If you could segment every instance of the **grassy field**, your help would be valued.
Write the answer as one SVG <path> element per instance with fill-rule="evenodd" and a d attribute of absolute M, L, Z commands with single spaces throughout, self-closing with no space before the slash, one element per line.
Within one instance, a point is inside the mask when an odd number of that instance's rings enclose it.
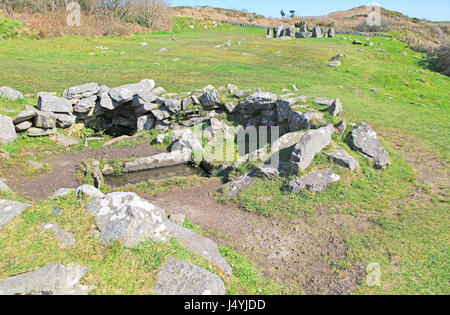
<path fill-rule="evenodd" d="M 415 166 L 406 164 L 405 154 L 419 154 L 424 166 L 428 159 L 442 160 L 442 171 L 448 171 L 449 153 L 450 79 L 426 68 L 426 55 L 410 51 L 405 44 L 388 38 L 372 38 L 373 46 L 353 46 L 352 39 L 365 40 L 361 37 L 339 35 L 332 39 L 310 39 L 286 41 L 265 39 L 263 30 L 220 25 L 215 27 L 208 21 L 197 22 L 190 19 L 176 19 L 174 41 L 171 34 L 159 33 L 122 38 L 105 37 L 97 38 L 72 37 L 41 40 L 21 39 L 0 41 L 0 85 L 10 86 L 26 93 L 45 91 L 62 92 L 66 87 L 94 81 L 112 87 L 146 78 L 153 79 L 168 92 L 187 92 L 211 84 L 217 87 L 232 83 L 242 88 L 258 88 L 280 94 L 295 83 L 301 89 L 298 93 L 309 96 L 339 97 L 344 105 L 344 119 L 355 122 L 366 121 L 379 133 L 394 162 L 384 173 L 377 171 L 359 155 L 355 155 L 363 167 L 361 174 L 354 176 L 338 167 L 333 167 L 345 180 L 322 194 L 307 194 L 293 197 L 283 191 L 283 181 L 268 182 L 260 181 L 233 200 L 246 210 L 268 216 L 296 216 L 300 210 L 311 216 L 317 206 L 323 206 L 335 213 L 376 213 L 373 231 L 348 237 L 348 257 L 334 266 L 337 270 L 350 268 L 353 263 L 379 262 L 382 268 L 382 286 L 373 288 L 363 284 L 357 293 L 382 294 L 449 294 L 449 229 L 448 184 L 441 188 L 441 194 L 435 194 L 427 185 L 416 182 Z M 92 240 L 86 239 L 82 247 L 69 252 L 54 249 L 48 256 L 95 264 L 92 283 L 98 283 L 100 288 L 96 293 L 137 293 L 148 292 L 149 287 L 135 279 L 160 266 L 156 262 L 171 254 L 195 260 L 174 244 L 162 250 L 157 244 L 148 244 L 130 253 L 119 246 L 102 249 Z M 43 202 L 35 205 L 9 227 L 0 231 L 0 249 L 17 257 L 34 257 L 33 261 L 14 262 L 0 257 L 0 278 L 40 265 L 47 251 L 31 256 L 37 249 L 42 249 L 46 235 L 37 227 L 48 218 L 53 202 Z M 241 276 L 228 285 L 229 292 L 279 293 L 283 290 L 257 276 L 252 283 L 243 281 L 258 273 L 248 261 L 227 249 L 223 249 L 224 255 L 242 269 Z M 35 148 L 62 151 L 62 148 L 52 148 L 49 140 L 30 140 L 25 137 L 15 144 L 3 147 L 20 160 L 22 150 Z M 36 98 L 32 96 L 21 102 L 0 101 L 0 114 L 13 116 L 26 104 L 36 104 Z M 348 56 L 339 68 L 326 67 L 330 58 L 342 52 Z M 84 215 L 76 220 L 86 220 L 68 228 L 83 236 L 90 225 Z M 64 201 L 76 211 L 83 208 L 83 201 L 71 198 Z M 108 268 L 116 267 L 124 271 L 118 279 L 108 276 Z M 325 154 L 320 154 L 315 160 L 311 170 L 327 163 Z M 275 197 L 269 202 L 256 202 L 255 197 L 267 195 Z M 24 233 L 30 229 L 37 232 L 38 239 L 32 239 Z M 95 265 L 98 257 L 109 262 L 107 266 Z M 215 48 L 228 40 L 232 41 L 230 47 Z M 414 194 L 425 196 L 425 200 L 410 198 Z M 161 258 L 144 258 L 156 256 L 155 252 L 162 251 Z M 333 139 L 340 145 L 346 146 L 341 140 Z M 68 219 L 61 224 L 75 224 Z M 167 48 L 169 52 L 161 52 L 160 48 Z M 196 29 L 188 28 L 193 23 Z"/>

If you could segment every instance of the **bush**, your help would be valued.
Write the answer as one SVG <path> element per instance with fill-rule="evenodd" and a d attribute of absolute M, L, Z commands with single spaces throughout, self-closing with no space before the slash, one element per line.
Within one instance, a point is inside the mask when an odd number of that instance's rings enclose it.
<path fill-rule="evenodd" d="M 448 76 L 450 76 L 450 41 L 448 41 L 444 43 L 435 51 L 435 64 L 436 70 Z"/>

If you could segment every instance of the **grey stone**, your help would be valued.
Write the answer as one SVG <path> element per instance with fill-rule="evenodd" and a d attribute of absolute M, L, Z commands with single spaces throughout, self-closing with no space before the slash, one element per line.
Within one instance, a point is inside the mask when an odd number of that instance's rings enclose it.
<path fill-rule="evenodd" d="M 205 110 L 208 110 L 212 109 L 216 106 L 220 105 L 220 95 L 218 91 L 216 90 L 209 90 L 211 91 L 206 91 L 199 99 L 200 102 L 202 106 Z"/>
<path fill-rule="evenodd" d="M 24 97 L 23 94 L 9 87 L 3 86 L 1 87 L 0 88 L 0 97 L 3 97 L 14 101 L 25 98 Z"/>
<path fill-rule="evenodd" d="M 345 58 L 348 56 L 344 53 L 341 53 L 331 58 L 331 61 L 334 61 L 339 60 L 343 58 Z"/>
<path fill-rule="evenodd" d="M 293 132 L 285 134 L 276 140 L 271 144 L 271 148 L 272 152 L 276 152 L 293 146 L 299 142 L 304 135 L 304 133 L 298 132 Z"/>
<path fill-rule="evenodd" d="M 62 95 L 65 98 L 70 100 L 73 99 L 82 99 L 91 97 L 97 94 L 100 88 L 98 84 L 96 83 L 87 83 L 89 84 L 85 84 L 77 86 L 72 87 L 65 90 Z"/>
<path fill-rule="evenodd" d="M 71 127 L 75 122 L 75 117 L 71 115 L 61 114 L 55 114 L 56 122 L 56 126 L 59 128 L 66 129 Z"/>
<path fill-rule="evenodd" d="M 177 224 L 181 226 L 184 224 L 186 217 L 186 215 L 181 213 L 177 213 L 179 214 L 173 214 L 168 216 L 168 219 L 175 224 Z"/>
<path fill-rule="evenodd" d="M 55 128 L 56 127 L 56 123 L 57 117 L 55 116 L 57 115 L 52 112 L 36 111 L 37 115 L 34 120 L 34 126 L 38 128 L 49 129 Z"/>
<path fill-rule="evenodd" d="M 93 186 L 91 185 L 82 185 L 76 189 L 76 194 L 79 195 L 83 195 L 94 198 L 101 198 L 105 197 L 105 194 L 104 194 L 99 190 Z"/>
<path fill-rule="evenodd" d="M 355 40 L 351 43 L 354 45 L 362 45 L 362 42 L 358 40 Z"/>
<path fill-rule="evenodd" d="M 380 167 L 384 167 L 391 164 L 390 160 L 389 155 L 386 150 L 382 147 L 377 134 L 370 126 L 364 123 L 359 123 L 352 131 L 350 140 L 353 147 L 358 151 L 362 153 L 375 161 L 376 165 Z"/>
<path fill-rule="evenodd" d="M 125 162 L 124 165 L 123 172 L 134 172 L 138 171 L 154 169 L 159 168 L 179 165 L 187 163 L 192 160 L 192 152 L 189 150 L 178 150 L 168 153 L 162 153 L 152 156 L 147 157 L 139 158 L 133 161 Z"/>
<path fill-rule="evenodd" d="M 13 123 L 16 125 L 21 123 L 27 121 L 31 120 L 36 117 L 36 112 L 31 110 L 25 110 L 21 112 L 14 118 Z"/>
<path fill-rule="evenodd" d="M 0 295 L 86 295 L 94 288 L 78 284 L 86 273 L 90 271 L 89 267 L 74 265 L 65 266 L 58 264 L 52 264 L 34 271 L 10 277 L 0 282 Z"/>
<path fill-rule="evenodd" d="M 316 38 L 320 38 L 323 37 L 323 33 L 321 27 L 317 26 L 315 26 L 312 31 L 312 37 Z"/>
<path fill-rule="evenodd" d="M 4 144 L 5 145 L 10 143 L 16 140 L 17 136 L 15 128 L 12 119 L 6 116 L 0 114 L 0 144 Z"/>
<path fill-rule="evenodd" d="M 63 212 L 64 211 L 60 208 L 56 207 L 52 209 L 52 215 L 57 216 L 61 215 Z"/>
<path fill-rule="evenodd" d="M 163 121 L 156 121 L 155 126 L 156 131 L 163 133 L 169 131 L 171 125 Z"/>
<path fill-rule="evenodd" d="M 15 128 L 17 132 L 22 132 L 26 131 L 30 128 L 32 127 L 32 122 L 28 121 L 25 121 L 20 123 L 16 125 L 15 124 Z"/>
<path fill-rule="evenodd" d="M 264 92 L 257 92 L 242 100 L 236 108 L 235 111 L 242 115 L 243 118 L 250 118 L 255 116 L 255 114 L 263 111 L 270 110 L 274 109 L 278 98 L 276 94 Z"/>
<path fill-rule="evenodd" d="M 154 103 L 158 98 L 153 92 L 145 92 L 147 93 L 136 94 L 133 96 L 132 105 L 136 107 L 142 106 Z"/>
<path fill-rule="evenodd" d="M 329 106 L 331 106 L 334 101 L 334 99 L 330 99 L 322 97 L 318 97 L 314 99 L 314 102 L 320 105 Z"/>
<path fill-rule="evenodd" d="M 240 99 L 244 97 L 246 94 L 251 92 L 251 90 L 240 90 L 236 92 L 233 95 L 233 97 Z"/>
<path fill-rule="evenodd" d="M 142 116 L 137 119 L 137 131 L 150 130 L 152 129 L 155 123 L 155 119 L 153 115 L 145 115 L 147 116 Z"/>
<path fill-rule="evenodd" d="M 78 143 L 78 141 L 72 138 L 70 138 L 60 134 L 56 134 L 56 136 L 52 138 L 56 143 L 65 147 L 68 147 L 79 144 Z"/>
<path fill-rule="evenodd" d="M 304 170 L 310 165 L 314 158 L 316 154 L 320 152 L 331 143 L 332 138 L 331 137 L 334 132 L 334 129 L 332 125 L 327 125 L 327 126 L 314 130 L 308 131 L 301 139 L 296 145 L 293 151 L 291 156 L 290 163 L 295 174 L 300 170 Z"/>
<path fill-rule="evenodd" d="M 38 100 L 38 104 L 37 108 L 43 112 L 64 113 L 71 113 L 72 111 L 72 106 L 73 106 L 72 102 L 64 98 L 53 96 L 41 95 Z"/>
<path fill-rule="evenodd" d="M 192 151 L 203 150 L 202 144 L 200 142 L 196 137 L 195 135 L 190 129 L 186 128 L 182 128 L 174 131 L 172 137 L 174 142 L 172 143 L 171 150 L 172 152 L 178 150 L 188 150 Z"/>
<path fill-rule="evenodd" d="M 327 33 L 329 38 L 333 38 L 335 35 L 335 31 L 333 27 L 330 27 Z"/>
<path fill-rule="evenodd" d="M 31 128 L 27 130 L 27 132 L 28 136 L 33 137 L 37 137 L 48 136 L 53 135 L 57 133 L 57 129 L 56 128 L 50 129 L 44 129 L 32 127 Z"/>
<path fill-rule="evenodd" d="M 233 84 L 228 84 L 226 88 L 229 94 L 233 94 L 240 89 L 235 85 Z"/>
<path fill-rule="evenodd" d="M 158 121 L 162 121 L 170 117 L 171 115 L 171 114 L 168 109 L 164 106 L 162 106 L 158 109 L 155 109 L 150 111 Z"/>
<path fill-rule="evenodd" d="M 326 169 L 324 170 L 316 171 L 312 172 L 304 177 L 293 180 L 289 183 L 289 187 L 290 191 L 297 194 L 302 192 L 303 190 L 307 189 L 312 192 L 318 192 L 328 187 L 331 183 L 336 182 L 340 180 L 340 176 L 334 173 L 332 169 Z"/>
<path fill-rule="evenodd" d="M 235 106 L 233 102 L 228 102 L 224 103 L 224 108 L 227 113 L 233 113 L 235 108 Z"/>
<path fill-rule="evenodd" d="M 27 163 L 29 166 L 30 167 L 36 170 L 39 170 L 43 168 L 44 166 L 44 165 L 36 161 L 32 160 L 28 161 Z"/>
<path fill-rule="evenodd" d="M 103 198 L 96 198 L 89 204 L 87 209 L 90 214 L 93 215 L 97 226 L 100 231 L 100 239 L 103 244 L 107 244 L 117 241 L 122 241 L 125 247 L 135 247 L 142 242 L 153 240 L 159 242 L 167 242 L 170 238 L 170 231 L 165 212 L 158 207 L 141 198 L 134 193 L 116 192 L 107 195 Z"/>
<path fill-rule="evenodd" d="M 124 103 L 133 100 L 135 94 L 145 94 L 152 91 L 155 87 L 155 83 L 153 80 L 145 79 L 138 83 L 124 85 L 119 87 L 114 88 L 109 91 L 109 96 L 114 100 L 119 103 Z"/>
<path fill-rule="evenodd" d="M 156 110 L 159 106 L 158 104 L 152 103 L 147 103 L 140 105 L 136 110 L 136 115 L 139 116 L 144 116 L 151 112 L 152 110 Z"/>
<path fill-rule="evenodd" d="M 165 107 L 172 113 L 174 114 L 178 112 L 182 109 L 182 105 L 180 100 L 174 99 L 167 99 L 164 103 Z"/>
<path fill-rule="evenodd" d="M 251 171 L 251 172 L 236 179 L 222 186 L 219 191 L 227 194 L 227 198 L 232 198 L 236 196 L 243 190 L 253 184 L 256 179 L 255 174 L 256 176 L 256 171 Z"/>
<path fill-rule="evenodd" d="M 335 60 L 331 61 L 329 64 L 328 62 L 328 67 L 337 67 L 341 65 L 343 63 L 339 60 Z"/>
<path fill-rule="evenodd" d="M 270 166 L 266 165 L 262 165 L 264 166 L 261 166 L 256 169 L 256 173 L 257 175 L 261 175 L 265 177 L 270 180 L 272 180 L 279 176 L 280 174 L 277 168 Z"/>
<path fill-rule="evenodd" d="M 164 94 L 166 94 L 166 90 L 165 92 L 164 88 L 160 87 L 156 87 L 158 88 L 154 88 L 152 91 L 153 94 L 158 96 Z"/>
<path fill-rule="evenodd" d="M 296 38 L 301 38 L 299 39 L 308 38 L 312 37 L 312 34 L 309 32 L 296 32 L 295 35 Z"/>
<path fill-rule="evenodd" d="M 0 228 L 2 228 L 5 224 L 9 223 L 12 219 L 19 215 L 26 209 L 31 206 L 28 204 L 23 203 L 7 200 L 0 200 Z"/>
<path fill-rule="evenodd" d="M 2 180 L 4 179 L 0 179 L 0 191 L 5 192 L 7 192 L 11 190 L 9 186 Z"/>
<path fill-rule="evenodd" d="M 341 115 L 343 110 L 342 104 L 340 100 L 339 99 L 335 99 L 331 106 L 329 107 L 329 111 L 332 116 L 335 117 Z"/>
<path fill-rule="evenodd" d="M 173 236 L 182 246 L 204 258 L 212 263 L 222 271 L 225 275 L 232 276 L 232 269 L 230 266 L 220 254 L 218 248 L 217 244 L 209 239 L 199 235 L 190 230 L 178 225 L 168 221 L 168 226 Z"/>
<path fill-rule="evenodd" d="M 358 169 L 360 166 L 358 162 L 343 149 L 334 152 L 326 155 L 330 158 L 333 159 L 336 164 L 343 166 L 352 170 Z"/>
<path fill-rule="evenodd" d="M 160 271 L 157 276 L 157 280 L 154 289 L 154 295 L 225 295 L 225 286 L 222 280 L 216 275 L 204 269 L 185 261 L 178 260 L 173 258 L 169 258 L 168 262 L 162 266 Z"/>
<path fill-rule="evenodd" d="M 76 245 L 76 240 L 73 234 L 66 231 L 62 229 L 56 224 L 47 224 L 43 226 L 44 231 L 45 230 L 51 230 L 54 234 L 57 241 L 60 247 L 65 248 L 67 248 L 72 247 Z"/>
<path fill-rule="evenodd" d="M 84 114 L 89 113 L 92 108 L 95 108 L 97 97 L 98 96 L 94 95 L 89 97 L 81 99 L 75 106 L 73 110 L 75 113 L 80 114 Z"/>
<path fill-rule="evenodd" d="M 342 121 L 334 125 L 335 130 L 338 135 L 338 136 L 342 137 L 344 134 L 346 130 L 347 124 L 345 120 L 342 120 Z"/>
<path fill-rule="evenodd" d="M 156 141 L 158 144 L 162 144 L 167 137 L 169 137 L 169 135 L 165 134 L 161 134 L 157 136 Z"/>

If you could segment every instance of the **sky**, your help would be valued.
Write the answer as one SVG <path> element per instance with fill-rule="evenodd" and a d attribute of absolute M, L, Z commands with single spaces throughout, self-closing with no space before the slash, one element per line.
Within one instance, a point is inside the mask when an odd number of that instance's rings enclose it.
<path fill-rule="evenodd" d="M 276 1 L 272 0 L 167 0 L 171 6 L 201 6 L 205 5 L 210 6 L 229 9 L 239 9 L 237 10 L 247 9 L 249 12 L 261 14 L 267 17 L 279 17 L 281 9 L 288 13 L 291 9 L 296 10 L 296 16 L 318 16 L 337 11 L 345 10 L 364 5 L 374 2 L 387 9 L 400 12 L 408 16 L 428 19 L 434 21 L 450 21 L 450 0 L 428 0 L 424 1 L 420 0 L 367 0 L 367 2 L 359 0 L 327 0 L 311 1 L 307 0 L 303 1 L 299 0 L 280 0 Z"/>

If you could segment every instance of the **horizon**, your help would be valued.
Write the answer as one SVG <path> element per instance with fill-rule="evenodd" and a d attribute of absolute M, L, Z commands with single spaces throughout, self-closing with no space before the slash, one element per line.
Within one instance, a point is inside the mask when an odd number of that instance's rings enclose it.
<path fill-rule="evenodd" d="M 252 0 L 248 0 L 243 4 L 237 0 L 172 0 L 168 2 L 171 7 L 184 6 L 196 7 L 197 6 L 205 6 L 243 11 L 244 10 L 250 13 L 254 13 L 262 15 L 268 18 L 278 18 L 282 9 L 288 13 L 291 9 L 296 11 L 297 16 L 302 17 L 323 16 L 338 11 L 343 11 L 369 4 L 372 1 L 362 2 L 364 1 L 344 0 L 339 2 L 328 0 L 323 0 L 320 4 L 312 3 L 303 3 L 299 4 L 298 1 L 290 0 L 284 0 L 279 4 L 271 2 Z M 446 0 L 430 0 L 425 3 L 421 2 L 413 3 L 407 0 L 384 1 L 374 1 L 382 7 L 389 10 L 399 12 L 411 18 L 421 18 L 436 22 L 450 22 L 450 3 Z"/>

